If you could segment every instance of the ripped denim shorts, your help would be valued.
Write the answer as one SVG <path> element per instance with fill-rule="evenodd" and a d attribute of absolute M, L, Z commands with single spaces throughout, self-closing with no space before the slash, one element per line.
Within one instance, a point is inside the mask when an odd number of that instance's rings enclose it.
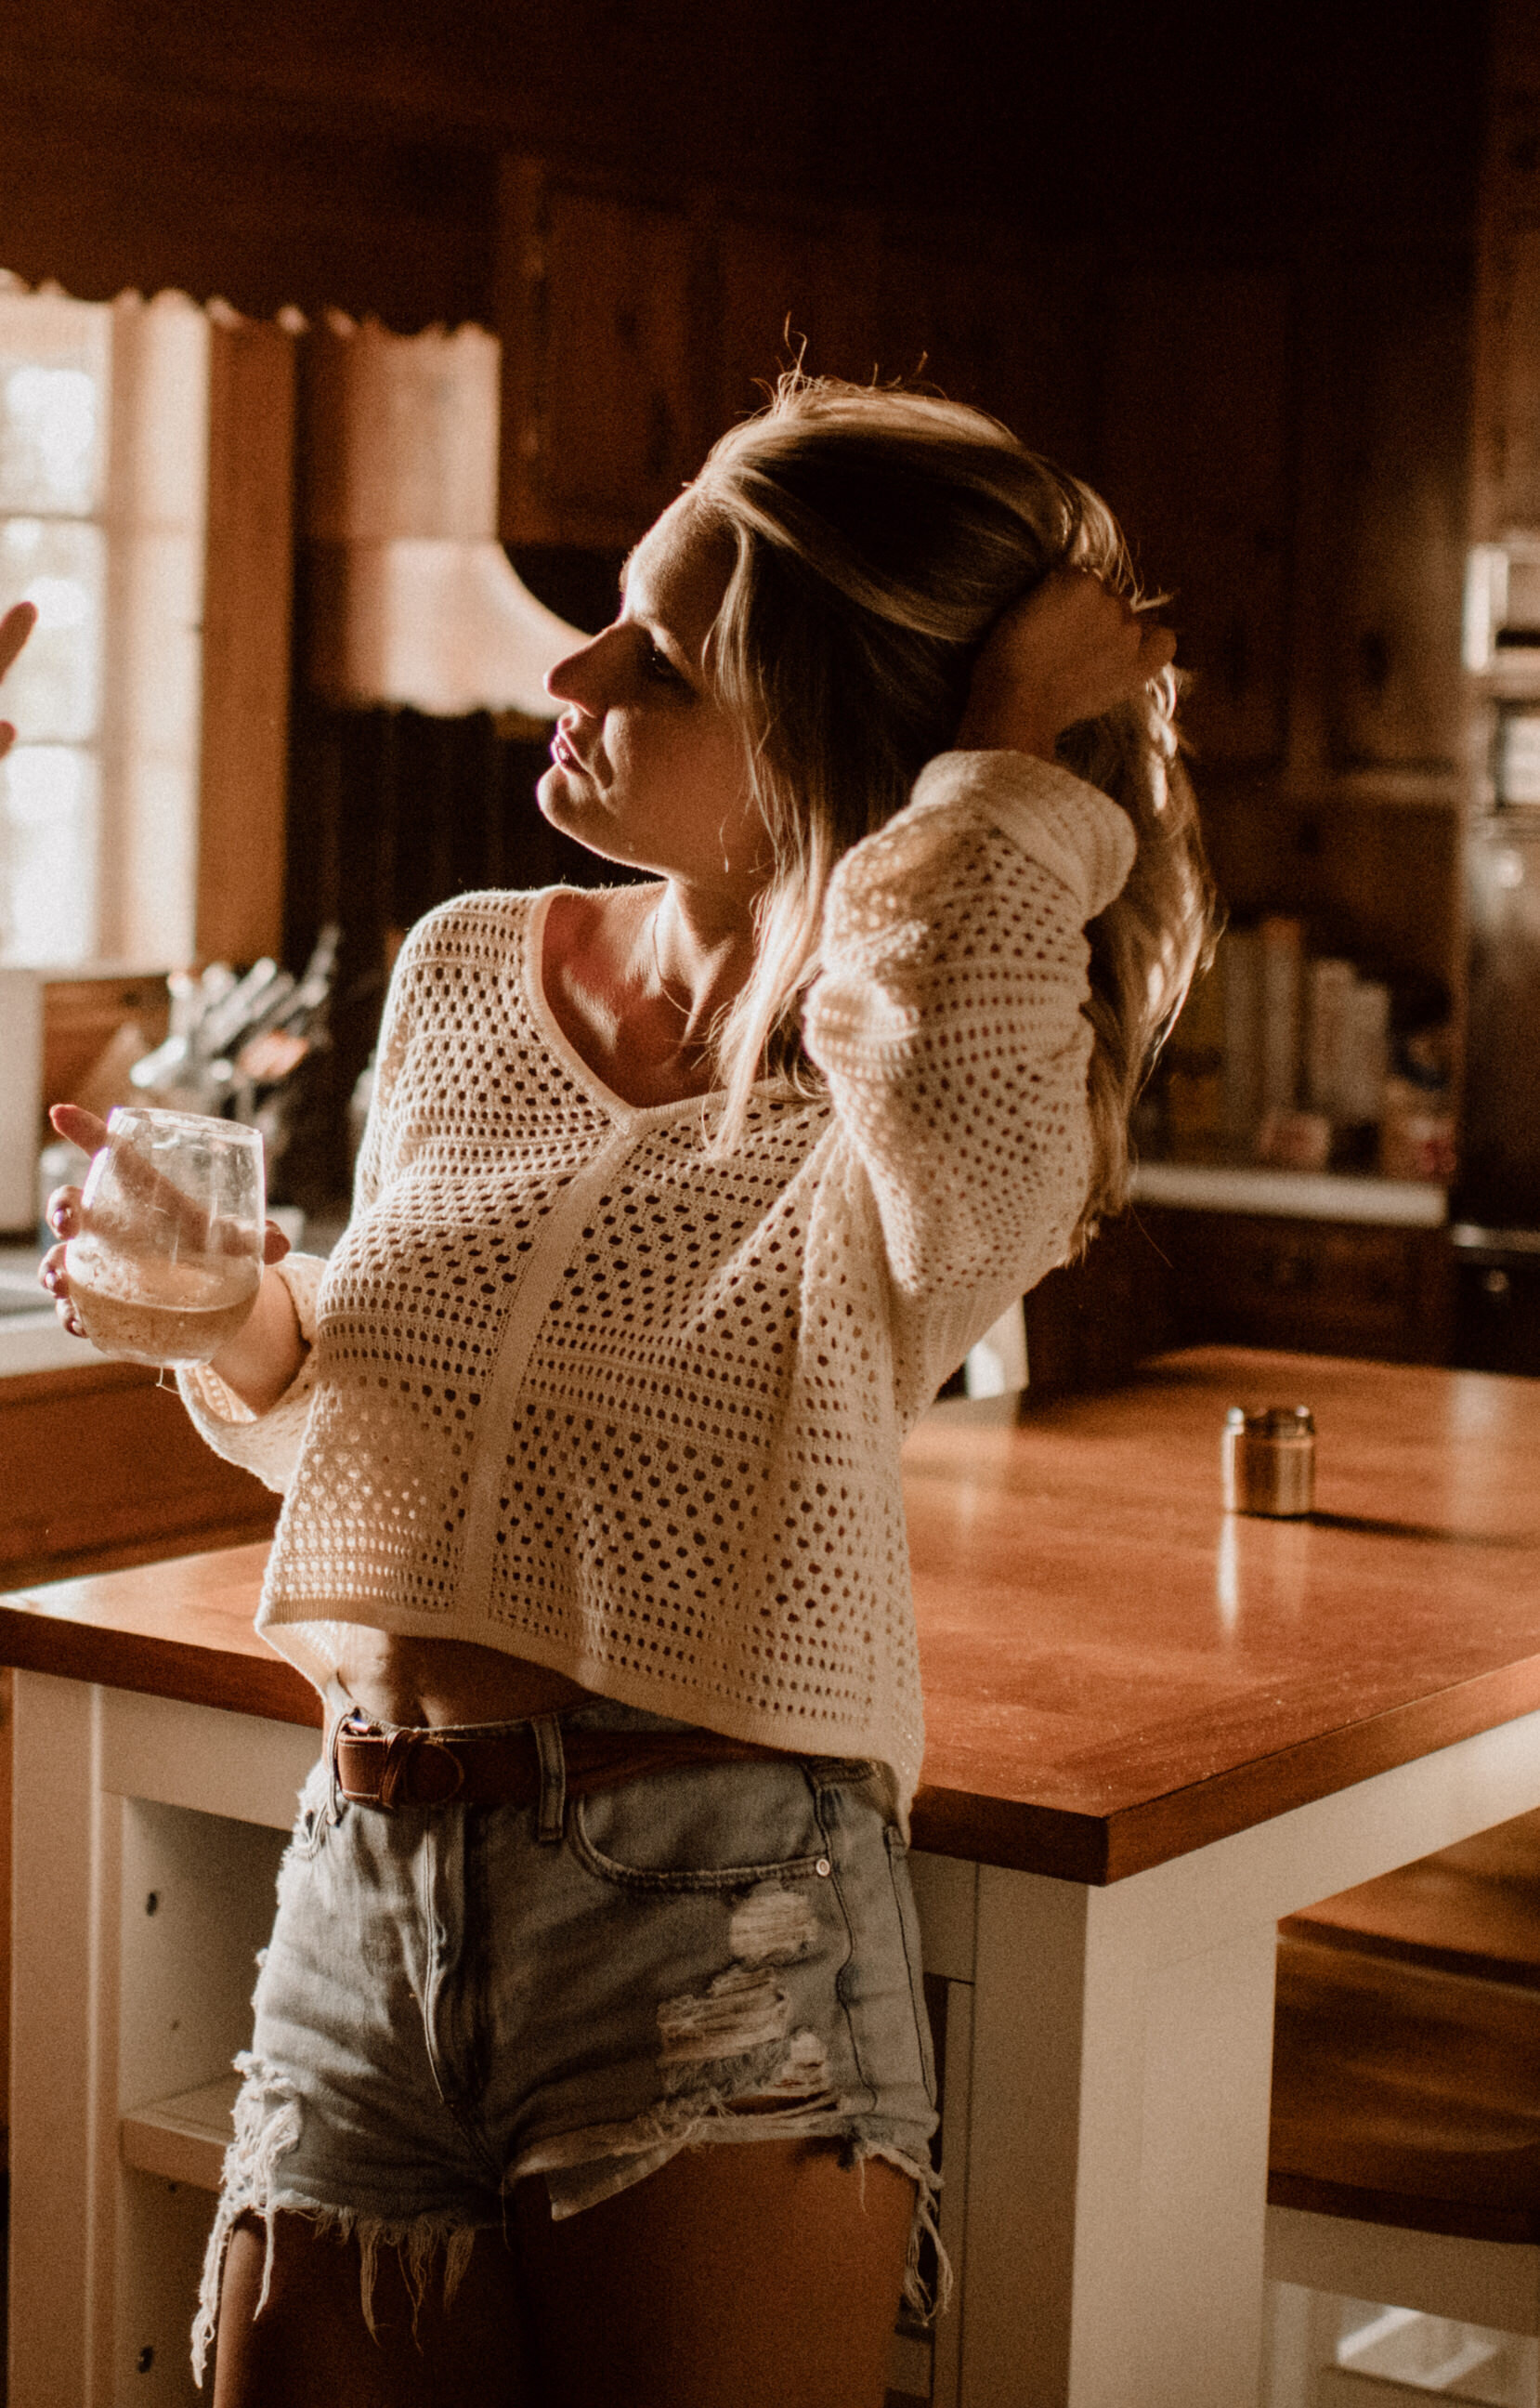
<path fill-rule="evenodd" d="M 409 2270 L 443 2254 L 451 2293 L 478 2229 L 501 2227 L 507 2186 L 542 2175 L 555 2217 L 572 2214 L 644 2178 L 686 2146 L 804 2136 L 838 2143 L 852 2164 L 877 2155 L 918 2184 L 907 2295 L 921 2311 L 920 2234 L 934 2235 L 935 2081 L 905 1848 L 888 1813 L 880 1772 L 869 1763 L 791 1756 L 663 1770 L 578 1799 L 564 1797 L 560 1730 L 679 1731 L 688 1726 L 602 1700 L 545 1721 L 544 1793 L 538 1805 L 376 1809 L 341 1800 L 324 1758 L 306 1785 L 254 1998 L 255 2021 L 192 2340 L 198 2375 L 213 2334 L 225 2247 L 235 2218 L 285 2211 L 361 2239 L 365 2316 L 378 2248 L 396 2245 Z"/>

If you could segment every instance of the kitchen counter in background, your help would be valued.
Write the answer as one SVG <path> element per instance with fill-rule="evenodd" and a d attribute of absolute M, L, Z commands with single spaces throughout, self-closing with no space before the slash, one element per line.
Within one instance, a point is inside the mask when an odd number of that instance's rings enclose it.
<path fill-rule="evenodd" d="M 211 1453 L 189 1421 L 172 1386 L 159 1387 L 153 1369 L 107 1359 L 64 1332 L 35 1281 L 36 1254 L 33 1248 L 0 1247 L 0 1306 L 21 1305 L 21 1310 L 0 1310 L 0 1575 L 7 1584 L 111 1569 L 269 1536 L 279 1500 L 255 1479 Z"/>
<path fill-rule="evenodd" d="M 1388 1227 L 1442 1228 L 1447 1218 L 1447 1193 L 1441 1185 L 1330 1172 L 1309 1173 L 1258 1167 L 1156 1162 L 1137 1163 L 1133 1175 L 1134 1201 L 1177 1208 Z"/>
<path fill-rule="evenodd" d="M 1130 1208 L 1104 1226 L 1081 1261 L 1049 1274 L 1026 1300 L 1031 1385 L 1040 1394 L 1112 1385 L 1132 1376 L 1141 1361 L 1164 1349 L 1195 1344 L 1297 1348 L 1389 1362 L 1447 1364 L 1454 1358 L 1454 1268 L 1447 1225 L 1447 1197 L 1442 1186 L 1331 1173 L 1311 1174 L 1260 1168 L 1143 1162 L 1134 1168 Z"/>
<path fill-rule="evenodd" d="M 69 1339 L 57 1323 L 52 1307 L 36 1283 L 40 1249 L 21 1243 L 0 1244 L 0 1382 L 17 1376 L 81 1368 L 81 1341 Z"/>

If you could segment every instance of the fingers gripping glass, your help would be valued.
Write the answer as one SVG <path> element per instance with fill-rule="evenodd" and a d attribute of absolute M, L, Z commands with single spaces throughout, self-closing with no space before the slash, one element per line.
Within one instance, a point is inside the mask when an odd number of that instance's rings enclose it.
<path fill-rule="evenodd" d="M 221 1119 L 160 1111 L 117 1108 L 108 1118 L 108 1143 L 93 1157 L 81 1197 L 81 1229 L 68 1243 L 65 1259 L 71 1302 L 89 1340 L 105 1354 L 151 1365 L 187 1367 L 207 1362 L 237 1332 L 250 1312 L 261 1283 L 264 1250 L 264 1168 L 261 1133 Z"/>

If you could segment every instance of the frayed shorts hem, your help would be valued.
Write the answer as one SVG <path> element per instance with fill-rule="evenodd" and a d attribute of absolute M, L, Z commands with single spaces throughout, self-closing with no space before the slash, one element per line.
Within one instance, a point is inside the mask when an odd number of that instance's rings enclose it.
<path fill-rule="evenodd" d="M 681 2119 L 663 2110 L 626 2135 L 616 2128 L 572 2133 L 533 2146 L 509 2172 L 505 2187 L 544 2174 L 553 2221 L 571 2217 L 635 2186 L 689 2149 L 799 2138 L 837 2147 L 843 2167 L 859 2171 L 874 2159 L 891 2165 L 916 2186 L 903 2293 L 905 2307 L 923 2325 L 945 2314 L 952 2291 L 952 2271 L 940 2239 L 937 2216 L 940 2181 L 932 2164 L 891 2141 L 853 2128 L 847 2114 L 792 2109 L 753 2114 L 734 2114 L 728 2100 Z M 243 2216 L 261 2224 L 265 2243 L 263 2280 L 255 2312 L 260 2316 L 270 2293 L 277 2214 L 292 2214 L 342 2243 L 359 2242 L 361 2310 L 366 2329 L 375 2337 L 374 2293 L 381 2251 L 396 2252 L 411 2303 L 414 2334 L 441 2252 L 444 2304 L 447 2312 L 466 2272 L 478 2232 L 504 2229 L 500 2216 L 469 2216 L 457 2210 L 394 2218 L 315 2200 L 285 2188 L 230 2182 L 229 2165 L 206 2253 L 192 2351 L 193 2380 L 201 2390 L 217 2329 L 221 2290 L 230 2237 Z M 926 2279 L 926 2243 L 934 2258 L 934 2277 Z"/>

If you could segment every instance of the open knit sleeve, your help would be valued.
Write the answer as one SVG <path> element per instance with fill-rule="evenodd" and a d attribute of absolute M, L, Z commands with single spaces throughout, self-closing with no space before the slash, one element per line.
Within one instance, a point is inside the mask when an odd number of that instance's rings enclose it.
<path fill-rule="evenodd" d="M 804 1025 L 808 1051 L 827 1078 L 837 1118 L 865 1169 L 897 1295 L 952 1322 L 959 1342 L 1062 1258 L 1086 1197 L 1091 1158 L 1087 1079 L 1093 1033 L 1082 1008 L 1088 996 L 1086 923 L 1115 898 L 1136 851 L 1132 823 L 1110 798 L 1048 764 L 1009 752 L 945 753 L 927 766 L 905 810 L 844 857 L 831 884 L 821 947 L 823 969 L 809 996 Z"/>
<path fill-rule="evenodd" d="M 258 1416 L 206 1365 L 178 1371 L 178 1383 L 184 1404 L 201 1434 L 215 1452 L 250 1470 L 269 1487 L 281 1493 L 289 1486 L 304 1434 L 314 1382 L 312 1351 L 316 1324 L 316 1301 L 325 1264 L 321 1257 L 292 1253 L 276 1268 L 291 1296 L 307 1353 L 297 1374 L 280 1398 Z"/>
<path fill-rule="evenodd" d="M 203 1437 L 215 1452 L 250 1470 L 272 1489 L 284 1494 L 291 1484 L 304 1439 L 316 1383 L 315 1342 L 319 1295 L 327 1266 L 324 1258 L 292 1252 L 275 1267 L 289 1291 L 307 1352 L 290 1387 L 264 1412 L 255 1414 L 207 1365 L 178 1371 L 178 1384 L 185 1406 Z M 384 1145 L 382 1132 L 389 1124 L 394 1086 L 406 1051 L 416 950 L 409 939 L 395 965 L 381 1025 L 373 1096 L 355 1172 L 354 1212 L 364 1210 L 378 1191 Z"/>

